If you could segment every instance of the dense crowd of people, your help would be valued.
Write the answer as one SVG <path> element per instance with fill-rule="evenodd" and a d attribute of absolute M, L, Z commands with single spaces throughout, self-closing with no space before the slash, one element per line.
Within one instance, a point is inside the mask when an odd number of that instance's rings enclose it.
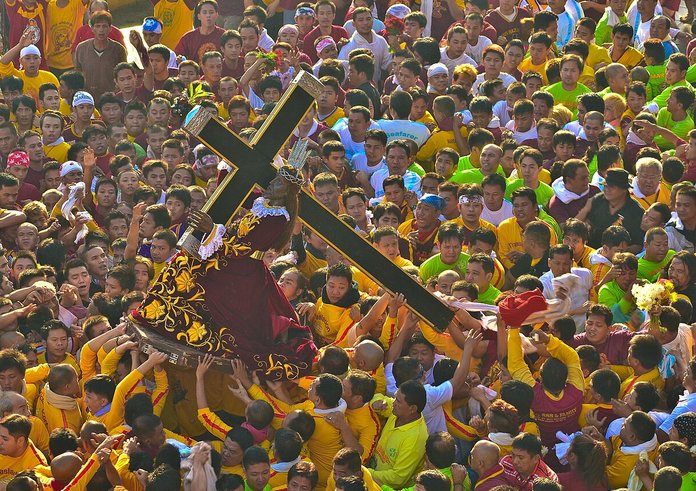
<path fill-rule="evenodd" d="M 351 0 L 263 0 L 151 0 L 155 11 L 126 36 L 115 23 L 106 0 L 4 0 L 9 28 L 0 60 L 0 485 L 9 491 L 55 490 L 332 491 L 682 490 L 696 490 L 696 255 L 696 45 L 693 1 L 667 0 Z M 176 354 L 142 353 L 126 322 L 161 319 L 187 329 L 176 336 L 181 343 L 215 353 L 208 327 L 188 308 L 219 309 L 199 295 L 207 270 L 225 268 L 225 256 L 192 268 L 176 245 L 189 224 L 208 234 L 203 243 L 248 260 L 232 274 L 272 274 L 294 311 L 283 319 L 308 327 L 319 350 L 307 375 L 269 357 L 265 374 L 236 358 L 217 371 L 219 360 L 207 355 L 192 369 L 174 363 Z M 241 139 L 250 141 L 302 69 L 319 78 L 324 88 L 278 157 L 278 166 L 298 139 L 311 151 L 298 176 L 280 168 L 288 183 L 273 185 L 228 230 L 200 211 L 231 166 L 181 127 L 195 105 L 221 119 Z M 449 326 L 434 326 L 409 311 L 407 298 L 386 292 L 375 282 L 380 272 L 363 270 L 299 221 L 284 194 L 304 186 L 329 210 L 455 311 Z M 241 359 L 261 358 L 293 339 L 273 325 L 279 345 L 227 336 L 230 345 L 248 347 Z M 261 247 L 243 241 L 263 217 L 271 217 L 280 238 Z M 230 299 L 256 310 L 244 319 L 249 329 L 266 314 L 255 290 Z M 167 311 L 156 299 L 177 293 Z"/>

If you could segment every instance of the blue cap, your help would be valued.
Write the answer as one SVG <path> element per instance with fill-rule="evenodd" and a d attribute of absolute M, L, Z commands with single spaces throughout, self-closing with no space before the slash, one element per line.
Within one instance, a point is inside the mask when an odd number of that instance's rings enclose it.
<path fill-rule="evenodd" d="M 428 204 L 428 205 L 432 206 L 438 210 L 438 211 L 442 210 L 445 206 L 445 202 L 443 198 L 437 195 L 433 194 L 424 194 L 419 200 L 420 203 Z"/>

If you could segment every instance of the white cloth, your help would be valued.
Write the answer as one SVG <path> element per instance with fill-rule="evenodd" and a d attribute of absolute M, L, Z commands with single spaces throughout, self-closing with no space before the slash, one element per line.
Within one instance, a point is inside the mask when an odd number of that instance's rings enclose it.
<path fill-rule="evenodd" d="M 475 81 L 472 86 L 472 93 L 475 95 L 484 95 L 479 91 L 480 85 L 484 82 L 485 73 L 480 73 L 477 77 Z M 507 88 L 511 84 L 517 80 L 514 77 L 504 72 L 501 72 L 498 78 L 500 78 L 503 82 L 504 87 Z"/>
<path fill-rule="evenodd" d="M 512 203 L 507 200 L 503 200 L 503 204 L 499 210 L 493 211 L 489 210 L 484 203 L 484 208 L 480 218 L 491 223 L 495 226 L 499 226 L 502 221 L 513 216 L 512 209 Z"/>
<path fill-rule="evenodd" d="M 476 45 L 472 45 L 468 43 L 465 49 L 465 53 L 476 62 L 476 66 L 482 62 L 483 51 L 489 46 L 493 43 L 487 36 L 480 35 Z"/>
<path fill-rule="evenodd" d="M 433 7 L 434 0 L 422 0 L 420 10 L 425 16 L 427 21 L 423 33 L 423 37 L 429 37 L 431 34 L 432 15 Z"/>
<path fill-rule="evenodd" d="M 408 139 L 412 140 L 420 147 L 427 141 L 430 136 L 430 131 L 425 124 L 407 120 L 393 120 L 381 119 L 376 122 L 379 128 L 383 130 L 387 134 L 388 142 L 398 139 Z"/>
<path fill-rule="evenodd" d="M 391 66 L 392 58 L 387 41 L 381 36 L 372 31 L 372 41 L 371 43 L 356 31 L 351 37 L 350 41 L 341 49 L 338 58 L 344 60 L 348 60 L 350 51 L 359 48 L 364 48 L 368 49 L 372 52 L 375 63 L 375 67 L 373 79 L 378 84 L 382 77 L 382 71 L 388 71 Z"/>
<path fill-rule="evenodd" d="M 540 276 L 539 278 L 543 285 L 544 289 L 543 291 L 544 297 L 550 300 L 556 298 L 557 283 L 559 285 L 559 280 L 563 282 L 570 281 L 571 287 L 567 288 L 570 301 L 570 310 L 574 310 L 580 308 L 583 304 L 589 300 L 591 290 L 593 286 L 593 281 L 592 274 L 589 269 L 573 267 L 570 274 L 566 274 L 556 278 L 554 277 L 552 272 L 548 271 Z M 584 331 L 585 314 L 577 314 L 572 316 L 579 333 Z M 563 278 L 568 276 L 568 280 Z"/>
<path fill-rule="evenodd" d="M 610 439 L 613 436 L 618 436 L 619 434 L 625 418 L 617 418 L 609 424 L 605 437 L 606 439 Z M 647 413 L 655 422 L 658 427 L 666 420 L 669 415 L 669 413 L 655 411 L 651 411 Z"/>
<path fill-rule="evenodd" d="M 384 158 L 375 166 L 369 166 L 366 155 L 363 153 L 358 153 L 353 156 L 350 162 L 351 169 L 357 172 L 361 171 L 366 173 L 371 176 L 375 172 L 386 168 L 386 163 Z"/>
<path fill-rule="evenodd" d="M 500 125 L 505 126 L 512 120 L 512 108 L 509 107 L 506 100 L 501 100 L 494 104 L 493 108 L 493 112 L 494 116 L 498 118 L 500 122 Z"/>
<path fill-rule="evenodd" d="M 558 177 L 552 184 L 552 188 L 556 197 L 563 203 L 567 204 L 579 199 L 589 194 L 589 187 L 585 192 L 580 195 L 566 189 L 564 181 L 562 177 Z"/>
<path fill-rule="evenodd" d="M 534 125 L 527 131 L 521 132 L 516 129 L 514 120 L 512 120 L 507 123 L 505 127 L 513 132 L 512 137 L 518 144 L 528 140 L 534 140 L 538 138 L 537 129 L 536 125 Z"/>
<path fill-rule="evenodd" d="M 210 456 L 205 463 L 203 469 L 203 476 L 199 475 L 194 476 L 193 465 L 193 459 L 198 453 L 210 448 L 209 444 L 205 442 L 198 442 L 191 448 L 191 452 L 187 460 L 187 465 L 184 467 L 190 469 L 185 475 L 184 482 L 184 487 L 185 491 L 190 491 L 192 482 L 195 476 L 197 480 L 205 479 L 207 484 L 206 489 L 209 491 L 215 491 L 216 487 L 216 476 L 211 464 Z"/>
<path fill-rule="evenodd" d="M 259 35 L 259 39 L 258 46 L 266 52 L 270 52 L 276 42 L 269 36 L 266 28 L 264 28 Z"/>
<path fill-rule="evenodd" d="M 465 64 L 472 64 L 475 68 L 479 64 L 467 54 L 466 51 L 462 53 L 462 55 L 455 59 L 450 58 L 447 54 L 447 47 L 440 47 L 441 58 L 440 62 L 447 66 L 449 73 L 450 79 L 451 81 L 454 70 L 458 65 Z"/>

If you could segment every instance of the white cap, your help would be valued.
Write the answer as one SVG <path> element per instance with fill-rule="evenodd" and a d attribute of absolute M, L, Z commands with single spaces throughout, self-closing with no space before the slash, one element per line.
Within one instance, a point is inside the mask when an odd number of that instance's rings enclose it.
<path fill-rule="evenodd" d="M 75 107 L 81 104 L 88 104 L 95 105 L 94 99 L 92 95 L 85 91 L 79 91 L 74 94 L 72 106 Z"/>
<path fill-rule="evenodd" d="M 448 69 L 446 65 L 442 63 L 435 63 L 428 68 L 427 72 L 427 76 L 428 78 L 434 75 L 443 74 L 449 75 L 449 73 Z"/>
<path fill-rule="evenodd" d="M 60 170 L 60 177 L 65 177 L 69 172 L 76 171 L 83 172 L 82 166 L 78 162 L 72 161 L 66 161 L 61 165 Z"/>
<path fill-rule="evenodd" d="M 21 49 L 20 54 L 20 58 L 30 55 L 36 55 L 40 57 L 41 55 L 40 51 L 36 46 L 32 44 Z"/>

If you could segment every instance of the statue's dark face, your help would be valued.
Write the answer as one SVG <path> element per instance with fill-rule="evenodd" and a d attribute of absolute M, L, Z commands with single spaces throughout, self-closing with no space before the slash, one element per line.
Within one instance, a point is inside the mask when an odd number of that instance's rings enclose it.
<path fill-rule="evenodd" d="M 264 194 L 264 197 L 272 201 L 276 201 L 284 199 L 288 192 L 288 181 L 281 176 L 276 176 L 269 184 Z"/>

